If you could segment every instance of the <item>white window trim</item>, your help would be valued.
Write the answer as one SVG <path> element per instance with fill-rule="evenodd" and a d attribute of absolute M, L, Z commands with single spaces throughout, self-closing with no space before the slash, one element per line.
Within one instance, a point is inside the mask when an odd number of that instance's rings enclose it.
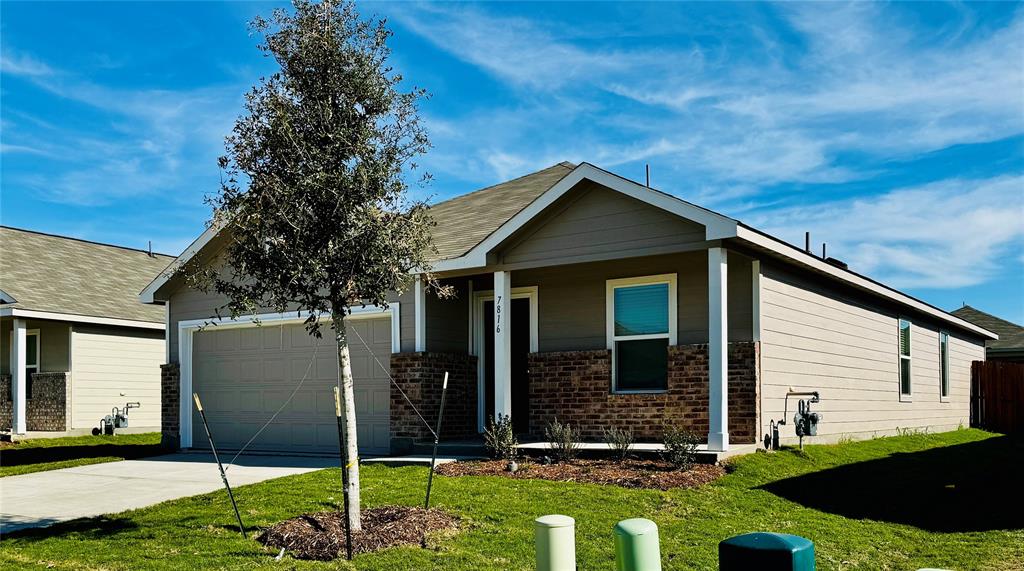
<path fill-rule="evenodd" d="M 477 357 L 477 413 L 478 420 L 477 424 L 478 432 L 483 433 L 486 427 L 486 403 L 484 398 L 485 392 L 486 366 L 485 357 L 482 350 L 485 345 L 484 335 L 492 332 L 483 326 L 483 320 L 486 313 L 484 309 L 484 303 L 488 301 L 494 301 L 494 289 L 476 291 L 472 293 L 472 311 L 470 315 L 470 322 L 473 333 L 470 337 L 470 354 Z M 538 286 L 529 286 L 511 288 L 510 300 L 521 299 L 529 299 L 530 307 L 530 352 L 535 353 L 539 351 L 538 298 Z"/>
<path fill-rule="evenodd" d="M 897 344 L 898 368 L 897 373 L 899 398 L 900 402 L 912 402 L 913 398 L 913 352 L 914 326 L 912 321 L 908 318 L 900 317 L 897 321 Z M 903 356 L 901 349 L 901 344 L 900 337 L 902 328 L 901 323 L 907 322 L 910 336 L 908 347 L 909 355 Z M 906 393 L 903 392 L 902 374 L 902 363 L 904 359 L 910 363 L 908 385 L 910 391 Z"/>
<path fill-rule="evenodd" d="M 216 330 L 256 327 L 256 320 L 262 325 L 279 325 L 303 323 L 307 317 L 301 312 L 296 312 L 275 313 L 241 316 L 237 319 L 221 318 L 187 320 L 178 322 L 179 392 L 179 430 L 180 446 L 184 449 L 192 447 L 192 418 L 193 414 L 192 381 L 193 335 L 205 326 L 216 326 Z M 391 323 L 391 353 L 401 353 L 400 324 L 400 303 L 392 302 L 385 308 L 370 306 L 351 308 L 351 313 L 345 319 L 359 319 L 378 318 L 389 315 Z M 321 315 L 320 322 L 329 319 L 329 315 Z"/>
<path fill-rule="evenodd" d="M 38 373 L 39 371 L 41 355 L 41 338 L 39 329 L 26 329 L 26 346 L 27 344 L 27 338 L 34 335 L 37 339 L 36 346 L 35 365 L 30 366 L 36 370 L 34 372 Z M 12 334 L 10 341 L 10 354 L 13 354 L 14 337 Z M 31 368 L 28 364 L 26 358 L 26 368 Z M 12 361 L 13 363 L 13 356 Z"/>
<path fill-rule="evenodd" d="M 939 330 L 939 352 L 940 358 L 939 381 L 939 392 L 940 402 L 950 402 L 951 387 L 950 350 L 950 336 L 947 330 Z M 946 350 L 944 356 L 942 350 L 942 344 L 944 335 L 946 342 Z M 946 394 L 942 395 L 945 388 Z"/>
<path fill-rule="evenodd" d="M 41 364 L 41 337 L 39 329 L 26 330 L 26 347 L 27 345 L 27 338 L 32 336 L 36 337 L 35 365 L 29 366 L 26 361 L 26 368 L 34 368 L 34 373 L 39 373 Z"/>
<path fill-rule="evenodd" d="M 615 341 L 655 339 L 667 339 L 670 347 L 676 345 L 677 339 L 677 274 L 673 273 L 606 280 L 606 333 L 607 347 L 612 356 L 611 369 L 611 394 L 661 394 L 666 393 L 667 389 L 618 390 L 617 386 L 616 371 L 617 357 L 615 349 Z M 616 288 L 644 285 L 655 285 L 658 284 L 668 284 L 668 334 L 653 334 L 626 336 L 616 336 L 614 328 L 614 292 Z"/>

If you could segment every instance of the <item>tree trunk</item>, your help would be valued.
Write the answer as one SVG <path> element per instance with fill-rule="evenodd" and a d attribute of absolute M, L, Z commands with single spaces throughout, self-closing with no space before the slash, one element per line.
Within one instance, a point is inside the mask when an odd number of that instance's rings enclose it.
<path fill-rule="evenodd" d="M 345 427 L 343 444 L 346 454 L 348 465 L 348 478 L 349 526 L 352 531 L 361 531 L 360 500 L 360 489 L 357 432 L 357 421 L 355 409 L 354 384 L 351 367 L 350 354 L 347 338 L 346 326 L 343 312 L 332 312 L 332 319 L 336 337 L 338 354 L 339 382 L 341 397 L 341 412 Z"/>

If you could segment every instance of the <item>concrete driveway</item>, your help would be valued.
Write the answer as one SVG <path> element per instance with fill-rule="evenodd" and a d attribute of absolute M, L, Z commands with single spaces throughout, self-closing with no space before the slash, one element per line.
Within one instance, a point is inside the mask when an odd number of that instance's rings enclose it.
<path fill-rule="evenodd" d="M 82 517 L 90 517 L 145 507 L 165 501 L 224 489 L 212 455 L 185 453 L 178 453 L 136 460 L 129 460 L 0 478 L 0 535 L 19 529 L 45 526 Z M 299 474 L 337 465 L 337 458 L 319 457 L 252 456 L 240 457 L 228 471 L 229 483 L 234 487 L 290 475 Z"/>

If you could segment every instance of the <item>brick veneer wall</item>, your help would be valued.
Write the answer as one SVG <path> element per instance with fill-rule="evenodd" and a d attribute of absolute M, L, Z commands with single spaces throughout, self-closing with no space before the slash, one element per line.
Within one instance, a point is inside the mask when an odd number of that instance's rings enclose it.
<path fill-rule="evenodd" d="M 477 432 L 477 360 L 475 356 L 456 353 L 416 352 L 393 354 L 390 361 L 392 377 L 423 416 L 432 424 L 436 421 L 440 400 L 444 371 L 450 373 L 441 436 L 443 441 L 474 436 Z M 408 402 L 393 384 L 391 388 L 390 428 L 393 452 L 399 452 L 417 442 L 432 440 L 430 433 Z"/>
<path fill-rule="evenodd" d="M 529 356 L 530 382 L 530 433 L 541 438 L 547 423 L 556 418 L 580 428 L 585 439 L 600 440 L 602 429 L 609 426 L 631 427 L 636 438 L 648 441 L 661 439 L 665 425 L 681 426 L 705 438 L 708 431 L 708 345 L 700 344 L 669 347 L 668 391 L 655 394 L 611 394 L 611 353 L 607 350 L 534 353 Z M 757 343 L 729 343 L 729 421 L 730 441 L 737 443 L 754 443 L 757 435 Z"/>
<path fill-rule="evenodd" d="M 65 372 L 32 373 L 32 397 L 26 399 L 26 431 L 66 431 L 70 425 L 68 398 L 70 391 L 70 375 Z M 10 375 L 0 375 L 0 427 L 11 429 L 13 421 L 13 407 Z"/>
<path fill-rule="evenodd" d="M 161 364 L 161 444 L 165 447 L 172 449 L 180 448 L 179 418 L 180 387 L 180 369 L 178 363 Z"/>

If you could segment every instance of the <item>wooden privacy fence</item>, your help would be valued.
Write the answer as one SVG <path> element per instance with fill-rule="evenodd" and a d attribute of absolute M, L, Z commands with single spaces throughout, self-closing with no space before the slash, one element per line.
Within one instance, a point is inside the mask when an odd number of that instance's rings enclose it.
<path fill-rule="evenodd" d="M 972 398 L 971 425 L 1002 433 L 1024 433 L 1024 364 L 993 361 L 973 361 L 972 366 L 972 379 L 971 392 Z"/>

